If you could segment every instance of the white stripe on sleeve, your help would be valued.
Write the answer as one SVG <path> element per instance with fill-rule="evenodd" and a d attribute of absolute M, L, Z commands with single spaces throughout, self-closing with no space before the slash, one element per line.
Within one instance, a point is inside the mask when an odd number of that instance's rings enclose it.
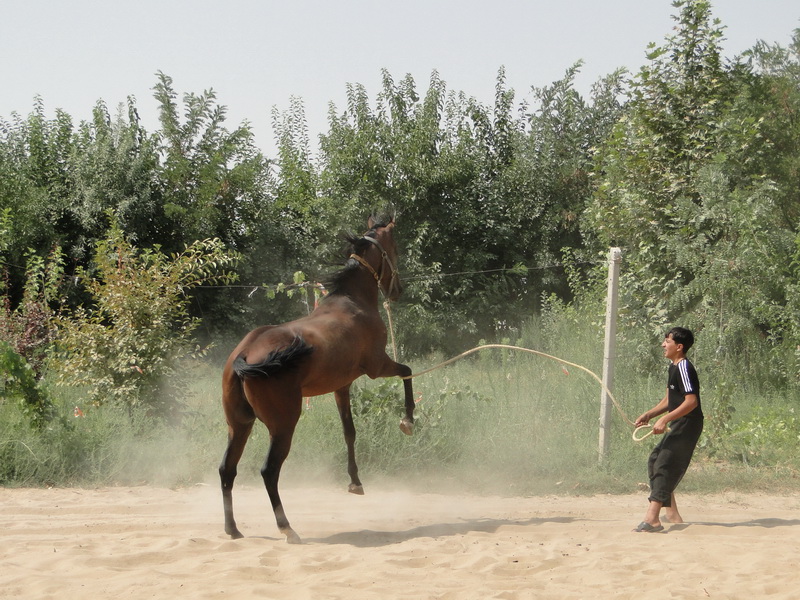
<path fill-rule="evenodd" d="M 684 359 L 678 364 L 679 373 L 685 393 L 694 393 L 695 391 L 692 386 L 688 371 L 688 362 Z"/>

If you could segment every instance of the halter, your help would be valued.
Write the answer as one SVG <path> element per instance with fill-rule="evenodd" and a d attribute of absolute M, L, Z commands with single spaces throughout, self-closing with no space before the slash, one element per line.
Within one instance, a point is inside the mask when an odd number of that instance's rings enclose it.
<path fill-rule="evenodd" d="M 379 242 L 374 238 L 365 234 L 363 238 L 376 246 L 380 251 L 382 256 L 380 268 L 377 272 L 364 258 L 354 253 L 350 254 L 350 258 L 354 259 L 367 269 L 373 276 L 378 284 L 380 290 L 380 283 L 383 273 L 384 263 L 388 263 L 391 273 L 391 277 L 388 288 L 390 293 L 395 288 L 397 279 L 399 279 L 397 270 L 386 252 Z"/>

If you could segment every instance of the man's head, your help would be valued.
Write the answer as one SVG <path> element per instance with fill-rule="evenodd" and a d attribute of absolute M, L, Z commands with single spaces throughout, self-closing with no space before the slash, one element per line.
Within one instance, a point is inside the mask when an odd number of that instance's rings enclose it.
<path fill-rule="evenodd" d="M 670 338 L 677 344 L 682 345 L 682 350 L 685 355 L 692 346 L 694 342 L 694 336 L 690 330 L 682 327 L 674 327 L 669 330 L 665 336 L 665 338 Z"/>

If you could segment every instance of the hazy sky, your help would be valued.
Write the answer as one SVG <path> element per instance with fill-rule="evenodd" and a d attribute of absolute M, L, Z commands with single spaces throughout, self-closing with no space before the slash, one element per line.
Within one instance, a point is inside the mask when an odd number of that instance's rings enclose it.
<path fill-rule="evenodd" d="M 580 59 L 585 62 L 576 86 L 586 94 L 594 81 L 621 66 L 636 71 L 644 62 L 648 42 L 662 43 L 672 30 L 674 9 L 669 0 L 396 0 L 389 2 L 374 0 L 139 0 L 130 3 L 111 0 L 3 0 L 0 15 L 0 117 L 8 119 L 13 111 L 25 116 L 31 112 L 36 94 L 42 96 L 49 117 L 60 107 L 77 122 L 90 118 L 93 105 L 102 98 L 112 111 L 132 94 L 148 131 L 157 129 L 156 103 L 151 94 L 159 70 L 172 77 L 178 94 L 214 89 L 220 103 L 228 106 L 228 129 L 247 119 L 251 121 L 258 146 L 270 155 L 273 145 L 271 107 L 286 110 L 293 95 L 302 98 L 313 138 L 326 128 L 329 102 L 344 110 L 347 83 L 362 83 L 373 100 L 380 88 L 381 69 L 388 69 L 396 82 L 410 72 L 422 94 L 434 69 L 449 88 L 491 104 L 498 68 L 505 66 L 508 86 L 516 91 L 518 101 L 530 97 L 530 86 L 541 87 L 561 78 L 567 68 Z M 726 27 L 725 53 L 729 58 L 751 47 L 758 39 L 788 45 L 793 30 L 800 27 L 800 4 L 795 0 L 712 0 L 713 13 Z"/>

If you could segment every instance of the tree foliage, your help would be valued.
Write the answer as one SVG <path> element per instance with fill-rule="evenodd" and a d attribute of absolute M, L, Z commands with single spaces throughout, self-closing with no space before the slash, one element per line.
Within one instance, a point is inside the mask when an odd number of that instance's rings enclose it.
<path fill-rule="evenodd" d="M 722 360 L 741 360 L 755 372 L 750 356 L 761 347 L 773 352 L 769 370 L 779 381 L 796 380 L 800 371 L 800 232 L 800 118 L 800 33 L 788 48 L 760 42 L 741 57 L 722 58 L 723 25 L 714 18 L 709 0 L 675 0 L 674 32 L 648 49 L 646 65 L 631 76 L 619 70 L 598 81 L 587 96 L 574 85 L 582 63 L 570 65 L 560 80 L 530 90 L 530 101 L 520 101 L 499 68 L 492 101 L 485 105 L 463 91 L 450 90 L 436 71 L 422 87 L 409 75 L 398 78 L 384 70 L 378 91 L 348 83 L 344 107 L 329 106 L 327 131 L 313 145 L 301 99 L 291 97 L 287 111 L 272 110 L 277 155 L 269 160 L 256 148 L 248 123 L 228 129 L 225 110 L 213 90 L 180 94 L 169 76 L 158 72 L 153 92 L 159 115 L 158 131 L 143 129 L 133 97 L 112 115 L 103 102 L 97 102 L 88 121 L 77 123 L 61 110 L 48 119 L 42 98 L 35 99 L 32 114 L 0 121 L 0 254 L 6 315 L 23 315 L 28 266 L 60 247 L 65 280 L 103 283 L 64 287 L 58 300 L 44 302 L 51 311 L 58 303 L 74 309 L 75 322 L 96 332 L 149 304 L 136 285 L 116 287 L 141 299 L 113 304 L 115 314 L 100 301 L 115 276 L 107 257 L 119 245 L 135 264 L 156 264 L 201 240 L 220 240 L 202 250 L 214 256 L 224 248 L 242 257 L 234 266 L 239 285 L 183 286 L 189 302 L 177 313 L 159 308 L 178 330 L 227 344 L 255 325 L 293 319 L 302 308 L 288 296 L 269 294 L 300 271 L 313 283 L 340 262 L 338 231 L 360 227 L 373 208 L 391 205 L 397 213 L 406 292 L 394 317 L 398 340 L 405 351 L 459 351 L 478 339 L 517 338 L 529 316 L 578 300 L 595 307 L 608 245 L 624 247 L 622 328 L 648 347 L 669 321 L 700 329 Z M 114 357 L 118 379 L 109 378 L 104 391 L 134 387 L 146 343 L 141 339 Z M 156 354 L 175 350 L 159 345 L 164 329 L 152 340 Z M 159 370 L 155 354 L 146 354 L 150 370 Z M 109 229 L 108 212 L 114 213 L 118 229 Z"/>
<path fill-rule="evenodd" d="M 227 108 L 216 102 L 216 93 L 211 89 L 199 95 L 188 93 L 183 96 L 184 119 L 181 118 L 172 79 L 163 73 L 158 73 L 158 81 L 154 89 L 154 95 L 159 104 L 159 116 L 161 128 L 155 138 L 162 162 L 159 174 L 164 212 L 177 248 L 194 240 L 218 237 L 234 249 L 240 249 L 248 237 L 247 219 L 264 199 L 264 190 L 261 181 L 265 167 L 265 158 L 255 149 L 250 128 L 246 123 L 230 132 L 224 125 Z"/>
<path fill-rule="evenodd" d="M 39 384 L 32 366 L 7 342 L 0 339 L 0 398 L 4 402 L 11 398 L 18 398 L 23 412 L 32 427 L 41 427 L 49 420 L 53 412 L 52 402 L 47 393 Z"/>
<path fill-rule="evenodd" d="M 95 304 L 89 306 L 81 306 L 59 317 L 58 355 L 55 366 L 60 384 L 87 386 L 88 399 L 94 403 L 114 402 L 129 406 L 144 405 L 158 413 L 173 408 L 180 378 L 179 361 L 200 350 L 192 344 L 192 334 L 198 325 L 198 319 L 189 316 L 187 291 L 201 285 L 232 281 L 234 276 L 230 269 L 238 259 L 217 239 L 194 242 L 182 252 L 168 256 L 156 248 L 140 250 L 126 241 L 118 225 L 113 223 L 107 238 L 98 243 L 94 257 L 96 275 L 90 278 L 83 269 L 77 274 Z"/>
<path fill-rule="evenodd" d="M 498 73 L 494 106 L 487 107 L 461 93 L 452 93 L 434 71 L 426 94 L 420 95 L 410 75 L 398 83 L 386 72 L 374 108 L 363 86 L 349 86 L 347 111 L 340 115 L 331 110 L 329 132 L 321 139 L 322 196 L 333 198 L 342 213 L 350 215 L 359 207 L 386 200 L 396 207 L 404 224 L 405 269 L 416 275 L 409 283 L 407 296 L 408 318 L 402 324 L 406 343 L 418 350 L 464 343 L 493 331 L 513 329 L 537 308 L 541 292 L 567 291 L 563 272 L 545 270 L 528 277 L 527 268 L 558 263 L 562 246 L 584 247 L 577 218 L 592 193 L 589 179 L 591 148 L 598 143 L 619 106 L 607 101 L 610 81 L 600 84 L 595 96 L 604 100 L 596 105 L 585 102 L 572 87 L 577 65 L 561 81 L 537 91 L 539 106 L 529 113 L 527 105 L 514 106 L 514 92 L 506 87 L 504 69 Z M 503 311 L 486 310 L 502 305 Z"/>
<path fill-rule="evenodd" d="M 755 348 L 753 341 L 785 332 L 778 318 L 788 299 L 789 266 L 795 253 L 796 219 L 786 218 L 789 207 L 776 174 L 772 127 L 765 118 L 771 91 L 784 74 L 771 83 L 744 62 L 723 63 L 720 47 L 724 27 L 712 17 L 710 3 L 704 0 L 680 0 L 672 3 L 678 10 L 676 32 L 662 47 L 651 46 L 647 63 L 631 81 L 631 96 L 624 115 L 603 145 L 597 159 L 599 189 L 586 214 L 587 224 L 604 244 L 624 246 L 628 268 L 625 276 L 626 302 L 633 326 L 656 332 L 675 319 L 701 330 L 716 346 L 720 357 L 744 353 Z"/>

